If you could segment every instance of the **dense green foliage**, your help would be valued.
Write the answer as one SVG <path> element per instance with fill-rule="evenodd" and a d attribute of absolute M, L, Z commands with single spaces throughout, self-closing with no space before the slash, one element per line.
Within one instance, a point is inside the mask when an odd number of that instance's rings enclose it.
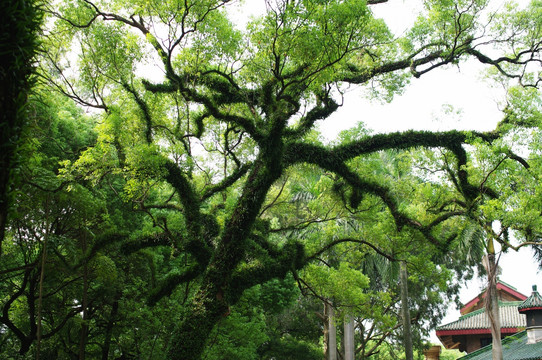
<path fill-rule="evenodd" d="M 427 1 L 413 27 L 398 38 L 371 11 L 378 1 L 268 1 L 265 14 L 248 22 L 245 30 L 230 21 L 232 2 L 213 0 L 174 1 L 57 1 L 44 7 L 47 27 L 42 39 L 44 51 L 39 58 L 41 80 L 29 102 L 18 150 L 19 185 L 8 192 L 14 201 L 0 258 L 0 354 L 11 358 L 104 359 L 321 359 L 328 340 L 322 336 L 331 323 L 323 304 L 335 308 L 339 351 L 344 351 L 340 326 L 346 316 L 356 322 L 356 357 L 374 359 L 402 353 L 402 304 L 410 311 L 417 354 L 421 354 L 428 332 L 444 315 L 444 303 L 456 295 L 460 281 L 471 276 L 484 250 L 479 239 L 488 236 L 509 248 L 512 229 L 523 246 L 539 244 L 541 197 L 524 195 L 538 192 L 540 120 L 539 76 L 530 70 L 540 64 L 541 2 L 533 1 L 525 11 L 510 6 L 501 14 L 491 14 L 486 1 Z M 339 110 L 339 98 L 350 84 L 367 88 L 373 96 L 389 101 L 414 78 L 440 67 L 459 65 L 469 57 L 489 66 L 496 79 L 519 81 L 519 86 L 511 88 L 508 105 L 497 128 L 492 132 L 454 131 L 442 132 L 414 131 L 373 134 L 361 125 L 326 143 L 314 128 Z M 407 264 L 409 303 L 399 304 L 398 262 Z"/>

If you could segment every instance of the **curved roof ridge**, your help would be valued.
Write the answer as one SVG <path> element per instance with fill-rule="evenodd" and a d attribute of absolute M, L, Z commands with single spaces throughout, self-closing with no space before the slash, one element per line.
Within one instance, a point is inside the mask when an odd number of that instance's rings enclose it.
<path fill-rule="evenodd" d="M 499 301 L 499 307 L 518 307 L 523 302 L 519 301 Z M 459 319 L 458 320 L 469 318 L 469 317 L 479 315 L 477 314 L 484 313 L 485 311 L 485 307 L 471 312 L 464 315 L 461 315 Z"/>
<path fill-rule="evenodd" d="M 518 311 L 521 313 L 531 310 L 537 310 L 542 309 L 542 296 L 538 293 L 536 284 L 535 286 L 534 284 L 532 288 L 533 289 L 532 294 L 524 301 L 518 306 Z"/>

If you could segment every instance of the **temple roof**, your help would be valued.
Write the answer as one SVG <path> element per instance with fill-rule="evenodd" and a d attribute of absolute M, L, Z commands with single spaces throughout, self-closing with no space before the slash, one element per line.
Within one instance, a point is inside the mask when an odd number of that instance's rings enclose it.
<path fill-rule="evenodd" d="M 498 280 L 497 284 L 498 296 L 501 301 L 523 301 L 528 298 L 523 293 L 518 292 L 516 288 L 500 280 Z M 483 300 L 486 296 L 486 288 L 480 294 L 469 301 L 463 306 L 460 310 L 461 315 L 465 315 L 475 310 L 477 310 L 483 307 Z"/>
<path fill-rule="evenodd" d="M 484 308 L 483 308 L 462 316 L 456 321 L 437 327 L 437 336 L 446 335 L 474 333 L 489 333 L 490 323 Z M 518 306 L 521 302 L 516 301 L 514 302 L 500 302 L 499 305 L 501 325 L 501 331 L 504 333 L 515 333 L 526 326 L 526 319 L 525 315 L 518 312 Z"/>
<path fill-rule="evenodd" d="M 527 331 L 523 331 L 513 335 L 509 336 L 502 340 L 503 358 L 507 360 L 542 360 L 542 342 L 531 344 L 527 344 Z M 459 360 L 492 360 L 492 346 L 491 344 L 458 359 Z"/>
<path fill-rule="evenodd" d="M 523 313 L 523 312 L 531 310 L 538 310 L 542 309 L 542 296 L 537 292 L 537 288 L 536 285 L 533 285 L 533 290 L 531 296 L 528 298 L 518 306 L 518 311 Z"/>

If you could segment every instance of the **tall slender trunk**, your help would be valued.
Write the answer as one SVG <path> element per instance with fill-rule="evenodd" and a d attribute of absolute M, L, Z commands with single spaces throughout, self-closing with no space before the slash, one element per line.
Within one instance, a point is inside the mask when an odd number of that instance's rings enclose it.
<path fill-rule="evenodd" d="M 102 348 L 102 360 L 109 360 L 109 352 L 111 343 L 113 327 L 117 317 L 119 305 L 119 301 L 121 297 L 121 293 L 119 291 L 115 296 L 112 306 L 108 321 L 106 326 L 104 338 L 104 342 Z"/>
<path fill-rule="evenodd" d="M 324 339 L 325 343 L 324 346 L 325 360 L 337 360 L 337 351 L 336 330 L 335 317 L 334 313 L 334 309 L 331 303 L 326 302 L 324 306 L 324 315 L 325 319 L 324 324 Z"/>
<path fill-rule="evenodd" d="M 347 315 L 345 319 L 344 328 L 344 340 L 345 356 L 345 360 L 354 360 L 354 346 L 355 348 L 354 339 L 354 319 L 353 315 Z"/>
<path fill-rule="evenodd" d="M 83 283 L 82 306 L 82 322 L 80 336 L 79 351 L 78 360 L 85 360 L 85 351 L 88 333 L 88 275 L 88 266 L 86 258 L 85 258 L 83 266 Z M 86 254 L 87 249 L 87 245 L 86 232 L 83 235 L 83 247 L 82 245 L 83 254 Z"/>
<path fill-rule="evenodd" d="M 40 271 L 39 290 L 38 300 L 37 319 L 37 335 L 36 356 L 36 360 L 40 360 L 41 345 L 42 327 L 41 314 L 42 308 L 43 290 L 44 274 L 45 268 L 46 256 L 47 234 L 46 236 L 43 245 Z"/>
<path fill-rule="evenodd" d="M 406 360 L 413 360 L 413 345 L 412 340 L 411 325 L 410 312 L 408 304 L 408 274 L 406 264 L 403 260 L 400 264 L 400 276 L 401 298 L 402 315 L 403 325 L 403 331 L 405 351 Z"/>
<path fill-rule="evenodd" d="M 8 213 L 7 200 L 5 196 L 4 199 L 0 199 L 0 256 L 2 256 L 2 246 L 3 240 L 5 236 L 5 229 L 7 225 L 7 211 Z"/>
<path fill-rule="evenodd" d="M 43 286 L 45 270 L 45 265 L 47 257 L 47 246 L 49 234 L 50 227 L 49 216 L 49 199 L 47 196 L 45 204 L 45 231 L 43 241 L 42 250 L 42 254 L 40 270 L 39 289 L 38 301 L 37 318 L 37 327 L 36 338 L 37 342 L 36 349 L 36 360 L 40 359 L 42 331 L 42 318 L 41 314 L 42 310 L 43 294 Z"/>
<path fill-rule="evenodd" d="M 488 239 L 488 245 L 487 264 L 485 264 L 488 275 L 488 286 L 485 305 L 486 305 L 486 309 L 490 322 L 490 326 L 492 337 L 492 360 L 503 360 L 501 334 L 500 315 L 499 308 L 497 286 L 497 266 L 495 258 L 495 251 L 493 239 Z"/>

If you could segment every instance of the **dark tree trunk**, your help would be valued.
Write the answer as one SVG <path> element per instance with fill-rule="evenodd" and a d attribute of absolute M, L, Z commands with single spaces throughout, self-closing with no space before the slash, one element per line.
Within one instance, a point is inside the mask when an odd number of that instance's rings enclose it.
<path fill-rule="evenodd" d="M 200 359 L 203 353 L 208 336 L 211 332 L 218 321 L 228 313 L 228 307 L 224 300 L 219 297 L 216 286 L 211 284 L 208 282 L 200 289 L 192 302 L 189 312 L 183 320 L 174 331 L 174 335 L 170 341 L 169 358 L 172 360 L 179 360 Z"/>
<path fill-rule="evenodd" d="M 0 5 L 0 36 L 2 40 L 0 44 L 0 255 L 2 255 L 2 243 L 4 239 L 10 201 L 11 185 L 13 181 L 12 172 L 15 163 L 17 148 L 19 144 L 26 117 L 23 111 L 27 100 L 27 96 L 30 86 L 29 79 L 33 71 L 32 60 L 37 50 L 37 34 L 40 24 L 40 16 L 34 1 L 16 0 L 1 0 Z"/>
<path fill-rule="evenodd" d="M 102 355 L 101 360 L 109 360 L 109 354 L 112 336 L 113 327 L 117 317 L 119 305 L 119 300 L 122 293 L 117 293 L 117 294 L 113 302 L 111 310 L 108 321 L 106 326 L 104 338 L 104 342 L 102 348 Z"/>
<path fill-rule="evenodd" d="M 217 322 L 223 317 L 229 315 L 229 305 L 233 304 L 242 293 L 255 279 L 249 279 L 243 284 L 234 284 L 239 288 L 231 289 L 232 275 L 245 254 L 247 240 L 269 189 L 280 173 L 272 174 L 266 163 L 273 163 L 273 161 L 265 161 L 260 157 L 249 176 L 242 194 L 225 228 L 212 260 L 202 280 L 202 285 L 192 301 L 190 308 L 175 330 L 169 346 L 168 355 L 171 360 L 193 360 L 200 359 L 203 353 L 207 339 Z"/>
<path fill-rule="evenodd" d="M 88 313 L 88 266 L 87 261 L 85 258 L 83 268 L 83 284 L 82 305 L 83 309 L 81 330 L 80 334 L 79 351 L 78 360 L 85 360 L 85 350 L 87 341 L 88 331 L 88 320 L 89 322 Z M 87 250 L 86 234 L 83 234 L 83 253 L 85 254 Z"/>
<path fill-rule="evenodd" d="M 410 312 L 408 304 L 408 274 L 406 264 L 405 262 L 401 262 L 400 275 L 401 279 L 400 283 L 401 287 L 401 304 L 402 308 L 403 328 L 404 341 L 406 360 L 413 360 L 413 347 L 411 329 L 411 325 Z"/>

